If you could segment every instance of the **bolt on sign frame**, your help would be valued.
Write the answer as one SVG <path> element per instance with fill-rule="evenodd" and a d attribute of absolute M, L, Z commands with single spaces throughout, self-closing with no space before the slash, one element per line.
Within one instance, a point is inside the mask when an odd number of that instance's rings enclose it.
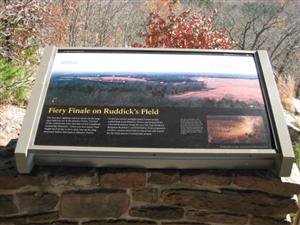
<path fill-rule="evenodd" d="M 121 49 L 99 48 L 59 48 L 52 46 L 45 49 L 15 152 L 18 171 L 22 173 L 29 173 L 34 165 L 89 166 L 151 168 L 169 168 L 256 169 L 274 169 L 279 176 L 290 176 L 294 155 L 272 69 L 266 51 L 189 50 L 173 49 Z"/>

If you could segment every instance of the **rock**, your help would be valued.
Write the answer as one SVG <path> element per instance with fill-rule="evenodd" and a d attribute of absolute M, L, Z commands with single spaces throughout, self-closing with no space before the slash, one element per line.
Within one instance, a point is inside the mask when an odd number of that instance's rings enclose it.
<path fill-rule="evenodd" d="M 58 221 L 53 221 L 46 223 L 28 223 L 25 225 L 78 225 L 78 222 L 76 222 L 65 220 L 56 220 Z"/>
<path fill-rule="evenodd" d="M 109 187 L 130 188 L 135 188 L 144 187 L 146 183 L 146 174 L 145 170 L 133 169 L 104 169 L 100 177 L 100 184 L 104 187 Z"/>
<path fill-rule="evenodd" d="M 144 217 L 159 220 L 164 220 L 179 219 L 183 218 L 184 212 L 184 210 L 183 209 L 178 207 L 162 206 L 144 206 L 140 207 L 135 207 L 130 209 L 129 214 L 130 216 L 137 217 Z"/>
<path fill-rule="evenodd" d="M 216 213 L 210 212 L 201 211 L 193 210 L 188 210 L 186 214 L 186 218 L 190 220 L 193 220 L 201 222 L 217 223 L 232 224 L 246 224 L 248 220 L 248 216 L 246 215 L 242 215 L 227 213 L 220 213 L 214 212 Z"/>
<path fill-rule="evenodd" d="M 144 220 L 127 220 L 121 219 L 119 220 L 96 220 L 82 223 L 82 225 L 156 225 L 157 223 L 152 221 Z"/>
<path fill-rule="evenodd" d="M 35 186 L 40 185 L 42 181 L 40 177 L 36 176 L 28 175 L 19 175 L 15 176 L 0 176 L 0 190 L 4 190 L 17 189 L 28 185 Z"/>
<path fill-rule="evenodd" d="M 0 225 L 23 225 L 24 223 L 25 220 L 26 222 L 26 217 L 12 217 L 6 218 L 8 217 L 1 217 L 0 215 Z"/>
<path fill-rule="evenodd" d="M 18 211 L 16 204 L 15 206 L 14 200 L 12 195 L 0 195 L 0 216 L 5 216 L 17 213 Z"/>
<path fill-rule="evenodd" d="M 298 126 L 297 125 L 297 117 L 293 114 L 287 111 L 284 111 L 284 115 L 285 119 L 290 135 L 292 143 L 296 143 L 298 141 L 300 133 L 300 130 Z"/>
<path fill-rule="evenodd" d="M 28 217 L 29 221 L 32 222 L 41 222 L 50 221 L 54 221 L 58 219 L 59 219 L 59 215 L 58 212 L 51 212 L 49 213 L 44 213 L 35 215 Z"/>
<path fill-rule="evenodd" d="M 11 139 L 6 146 L 0 146 L 0 157 L 9 157 L 14 156 L 15 149 L 17 144 L 17 140 L 19 139 Z"/>
<path fill-rule="evenodd" d="M 146 202 L 153 203 L 157 202 L 158 198 L 158 193 L 157 189 L 153 188 L 142 188 L 140 189 L 134 189 L 132 192 L 132 197 L 134 201 L 141 201 Z"/>
<path fill-rule="evenodd" d="M 289 177 L 282 177 L 280 178 L 283 184 L 285 184 L 287 189 L 290 189 L 290 191 L 296 194 L 299 194 L 300 192 L 300 172 L 298 166 L 294 163 L 292 167 L 291 173 Z"/>
<path fill-rule="evenodd" d="M 238 189 L 242 189 L 259 190 L 264 192 L 273 193 L 279 195 L 288 196 L 292 196 L 296 193 L 300 193 L 300 176 L 299 171 L 297 174 L 297 167 L 298 166 L 294 165 L 294 173 L 293 178 L 283 180 L 278 177 L 270 171 L 264 170 L 229 170 L 225 171 L 215 170 L 183 170 L 181 173 L 181 184 L 188 184 L 196 187 L 201 186 L 208 187 L 212 186 L 219 187 L 224 187 L 228 186 L 232 188 Z"/>
<path fill-rule="evenodd" d="M 13 225 L 39 225 L 79 225 L 77 224 L 79 223 L 66 220 L 59 220 L 59 217 L 57 212 L 52 212 L 48 213 L 34 215 L 31 215 L 15 216 L 7 218 L 3 217 L 2 219 L 0 216 L 0 225 L 2 225 L 1 222 L 3 222 L 3 224 L 7 225 L 11 223 Z"/>
<path fill-rule="evenodd" d="M 168 185 L 173 184 L 179 181 L 179 175 L 177 170 L 150 170 L 150 175 L 148 179 L 148 183 L 156 184 L 161 185 Z"/>
<path fill-rule="evenodd" d="M 229 171 L 211 170 L 183 170 L 181 173 L 181 182 L 190 184 L 195 185 L 201 185 L 216 186 L 220 185 L 222 186 L 229 185 L 232 183 L 233 179 L 232 175 Z"/>
<path fill-rule="evenodd" d="M 266 192 L 273 193 L 277 195 L 292 196 L 296 193 L 300 193 L 300 173 L 295 163 L 294 165 L 290 177 L 283 178 L 279 178 L 269 171 L 251 172 L 237 173 L 233 179 L 233 183 L 237 186 L 241 188 L 245 188 L 255 190 L 260 190 Z"/>
<path fill-rule="evenodd" d="M 300 100 L 295 98 L 293 98 L 293 102 L 295 109 L 296 114 L 300 114 Z"/>
<path fill-rule="evenodd" d="M 12 105 L 5 105 L 7 106 L 2 105 L 1 107 L 0 105 L 0 146 L 6 146 L 8 142 L 12 139 L 18 138 L 23 119 L 25 115 L 26 110 L 22 108 Z"/>
<path fill-rule="evenodd" d="M 59 187 L 64 189 L 73 187 L 93 186 L 97 187 L 97 180 L 96 182 L 94 181 L 99 179 L 95 178 L 95 174 L 97 178 L 97 169 L 93 168 L 79 167 L 70 167 L 66 169 L 65 167 L 44 167 L 41 169 L 43 174 L 47 174 L 47 180 L 50 185 L 54 187 Z"/>
<path fill-rule="evenodd" d="M 290 137 L 293 145 L 294 144 L 295 144 L 299 141 L 300 131 L 297 130 L 299 129 L 294 126 L 292 126 L 288 125 L 288 129 Z"/>
<path fill-rule="evenodd" d="M 291 225 L 291 223 L 287 221 L 283 220 L 276 220 L 268 218 L 264 218 L 252 217 L 254 218 L 249 218 L 250 224 L 253 225 L 263 225 L 261 224 L 266 225 Z"/>
<path fill-rule="evenodd" d="M 161 196 L 162 199 L 165 203 L 172 204 L 179 206 L 190 206 L 196 209 L 203 210 L 221 211 L 231 213 L 242 214 L 246 215 L 250 214 L 269 217 L 276 216 L 276 217 L 285 218 L 287 213 L 293 212 L 297 212 L 297 203 L 295 199 L 277 196 L 257 191 L 243 190 L 235 190 L 221 189 L 221 192 L 217 192 L 189 189 L 170 189 L 162 191 Z"/>
<path fill-rule="evenodd" d="M 52 193 L 48 193 L 30 192 L 26 192 L 24 193 L 17 193 L 17 199 L 19 203 L 19 207 L 20 213 L 25 214 L 29 214 L 46 212 L 52 210 L 54 210 L 57 204 L 59 199 L 57 195 Z"/>
<path fill-rule="evenodd" d="M 162 225 L 211 225 L 206 223 L 192 222 L 182 221 L 180 222 L 164 222 L 160 224 Z M 224 225 L 223 223 L 222 225 Z"/>
<path fill-rule="evenodd" d="M 79 191 L 67 192 L 62 195 L 61 204 L 60 208 L 61 212 L 60 213 L 62 217 L 69 218 L 78 218 L 87 217 L 98 218 L 113 217 L 117 218 L 126 212 L 129 206 L 129 197 L 125 191 L 115 190 L 88 190 L 84 191 Z"/>
<path fill-rule="evenodd" d="M 7 136 L 2 130 L 0 133 L 0 147 L 3 146 L 5 146 L 7 144 L 8 140 Z M 0 126 L 6 126 L 3 124 L 4 123 L 0 124 Z"/>
<path fill-rule="evenodd" d="M 229 213 L 217 212 L 209 212 L 193 210 L 188 210 L 186 214 L 186 218 L 190 220 L 193 220 L 201 222 L 206 222 L 212 224 L 220 224 L 227 225 L 238 224 L 265 225 L 286 225 L 291 224 L 288 222 L 283 220 L 279 221 L 272 219 L 269 218 L 255 217 L 248 215 L 242 215 Z"/>

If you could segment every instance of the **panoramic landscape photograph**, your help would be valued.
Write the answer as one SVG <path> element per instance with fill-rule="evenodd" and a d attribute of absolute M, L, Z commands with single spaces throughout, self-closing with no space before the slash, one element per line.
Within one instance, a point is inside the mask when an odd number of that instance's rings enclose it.
<path fill-rule="evenodd" d="M 149 74 L 138 73 L 140 74 L 126 73 L 122 74 L 118 73 L 104 74 L 91 74 L 53 75 L 48 91 L 47 104 L 72 105 L 86 105 L 88 101 L 92 105 L 119 106 L 158 106 L 200 107 L 235 107 L 241 107 L 245 106 L 258 107 L 263 104 L 263 101 L 258 80 L 250 77 L 224 76 L 221 74 L 214 75 L 190 74 L 161 74 L 157 73 Z"/>
<path fill-rule="evenodd" d="M 255 71 L 251 73 L 245 73 L 245 70 L 239 72 L 236 70 L 241 68 L 240 61 L 235 65 L 226 64 L 227 58 L 242 60 L 248 60 L 248 63 L 255 64 L 251 57 L 222 56 L 208 57 L 210 61 L 206 62 L 202 62 L 198 55 L 171 55 L 171 56 L 159 54 L 155 55 L 135 54 L 115 54 L 119 57 L 122 57 L 122 64 L 107 69 L 107 63 L 103 62 L 102 67 L 91 69 L 88 64 L 77 60 L 63 60 L 55 64 L 60 68 L 53 71 L 48 89 L 46 100 L 47 105 L 88 105 L 138 107 L 150 106 L 157 107 L 191 107 L 222 108 L 254 108 L 259 109 L 263 107 L 264 103 L 258 77 Z M 103 58 L 93 65 L 94 67 L 102 61 L 105 54 L 94 54 L 95 58 L 99 55 Z M 157 60 L 160 58 L 164 59 L 165 65 L 161 65 Z M 81 62 L 88 71 L 84 71 L 79 65 Z M 150 62 L 157 62 L 157 66 L 151 67 Z M 78 71 L 73 68 L 78 66 Z M 197 63 L 192 65 L 191 61 Z M 128 57 L 133 59 L 128 61 Z M 175 59 L 174 63 L 171 62 Z"/>

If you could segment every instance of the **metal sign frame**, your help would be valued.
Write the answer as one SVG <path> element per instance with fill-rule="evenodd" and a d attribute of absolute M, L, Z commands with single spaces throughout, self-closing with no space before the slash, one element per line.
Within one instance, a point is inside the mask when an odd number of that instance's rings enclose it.
<path fill-rule="evenodd" d="M 287 127 L 284 120 L 283 111 L 274 77 L 269 59 L 266 51 L 240 51 L 206 50 L 156 49 L 133 49 L 89 48 L 59 48 L 51 46 L 45 49 L 44 55 L 41 61 L 36 81 L 32 93 L 24 120 L 21 132 L 15 153 L 18 171 L 21 173 L 29 173 L 35 164 L 39 165 L 86 166 L 157 168 L 188 168 L 192 169 L 199 168 L 230 169 L 274 169 L 279 176 L 289 176 L 294 160 L 294 154 Z M 262 87 L 273 138 L 275 149 L 204 149 L 140 148 L 98 147 L 50 146 L 35 145 L 34 140 L 43 104 L 50 78 L 52 68 L 55 56 L 58 51 L 83 52 L 87 51 L 110 52 L 129 52 L 158 53 L 162 52 L 179 53 L 209 53 L 238 54 L 249 54 L 253 55 L 256 62 L 256 67 L 261 75 L 260 80 Z"/>

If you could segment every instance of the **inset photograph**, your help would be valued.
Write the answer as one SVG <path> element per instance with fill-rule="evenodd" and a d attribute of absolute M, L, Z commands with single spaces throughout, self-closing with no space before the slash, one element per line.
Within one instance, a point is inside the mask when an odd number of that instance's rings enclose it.
<path fill-rule="evenodd" d="M 235 144 L 260 145 L 267 144 L 266 136 L 266 132 L 264 124 L 263 117 L 261 116 L 227 116 L 211 115 L 207 117 L 208 139 L 208 143 L 217 144 Z"/>

